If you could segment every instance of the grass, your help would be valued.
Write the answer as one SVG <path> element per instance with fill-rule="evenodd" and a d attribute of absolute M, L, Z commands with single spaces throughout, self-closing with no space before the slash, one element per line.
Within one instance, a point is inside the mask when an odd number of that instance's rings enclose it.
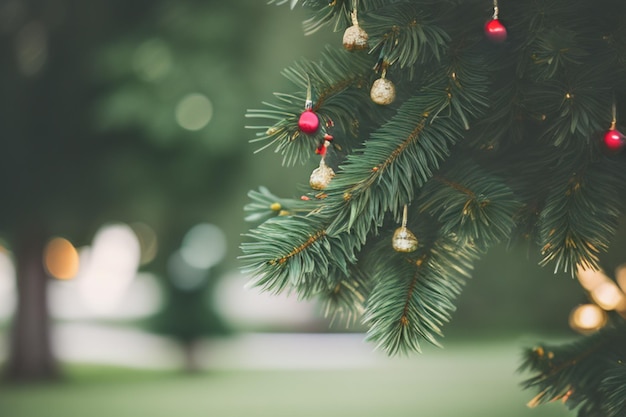
<path fill-rule="evenodd" d="M 524 405 L 535 394 L 518 388 L 523 376 L 514 373 L 519 359 L 519 351 L 508 345 L 456 345 L 450 349 L 429 351 L 416 358 L 391 360 L 386 365 L 359 369 L 339 370 L 249 370 L 215 371 L 191 376 L 171 371 L 142 371 L 120 368 L 71 365 L 67 370 L 68 378 L 65 383 L 0 387 L 0 417 L 69 417 L 78 416 L 101 417 L 208 417 L 270 416 L 275 417 L 400 417 L 417 416 L 440 417 L 454 416 L 501 417 L 555 417 L 574 416 L 561 404 L 548 404 L 531 410 Z"/>

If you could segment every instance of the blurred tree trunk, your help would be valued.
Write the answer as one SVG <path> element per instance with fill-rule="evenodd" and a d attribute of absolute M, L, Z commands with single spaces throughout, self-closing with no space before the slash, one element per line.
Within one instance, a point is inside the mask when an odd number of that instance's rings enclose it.
<path fill-rule="evenodd" d="M 184 357 L 184 371 L 191 374 L 196 373 L 201 371 L 201 365 L 198 356 L 198 341 L 194 340 L 188 340 L 181 343 Z"/>
<path fill-rule="evenodd" d="M 9 356 L 4 375 L 6 379 L 13 381 L 29 381 L 57 379 L 59 375 L 58 365 L 52 353 L 50 331 L 50 321 L 47 296 L 48 278 L 43 266 L 43 253 L 45 242 L 45 234 L 38 230 L 20 237 L 14 252 L 15 256 L 18 297 L 17 309 L 13 321 L 11 336 Z"/>

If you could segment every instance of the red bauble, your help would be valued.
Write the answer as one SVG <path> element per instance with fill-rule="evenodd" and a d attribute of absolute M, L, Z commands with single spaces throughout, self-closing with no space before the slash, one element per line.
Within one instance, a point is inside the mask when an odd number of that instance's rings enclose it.
<path fill-rule="evenodd" d="M 320 122 L 318 116 L 311 110 L 305 110 L 300 116 L 298 123 L 299 128 L 303 133 L 308 134 L 313 134 L 317 132 L 320 126 Z"/>
<path fill-rule="evenodd" d="M 617 130 L 611 129 L 605 133 L 604 138 L 604 143 L 607 148 L 611 150 L 615 151 L 619 150 L 623 148 L 625 144 L 625 138 L 623 134 Z"/>
<path fill-rule="evenodd" d="M 492 19 L 485 23 L 484 30 L 485 34 L 488 39 L 493 42 L 497 43 L 501 43 L 505 41 L 507 37 L 507 31 L 504 25 L 500 21 L 499 19 Z"/>

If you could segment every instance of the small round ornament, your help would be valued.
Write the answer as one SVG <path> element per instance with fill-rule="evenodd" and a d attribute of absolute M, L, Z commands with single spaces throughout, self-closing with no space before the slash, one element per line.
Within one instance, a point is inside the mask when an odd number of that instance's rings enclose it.
<path fill-rule="evenodd" d="M 310 109 L 306 109 L 300 116 L 298 122 L 298 126 L 301 131 L 306 134 L 313 134 L 317 132 L 319 128 L 320 124 L 319 118 L 316 113 Z"/>
<path fill-rule="evenodd" d="M 395 230 L 392 239 L 392 246 L 395 251 L 399 252 L 408 253 L 417 250 L 418 246 L 418 241 L 414 234 L 405 226 L 402 226 Z"/>
<path fill-rule="evenodd" d="M 334 171 L 328 166 L 326 164 L 324 159 L 321 159 L 319 167 L 312 171 L 309 182 L 311 188 L 315 190 L 322 190 L 326 189 L 332 179 L 335 175 Z"/>
<path fill-rule="evenodd" d="M 500 43 L 504 42 L 507 38 L 507 30 L 505 26 L 501 22 L 498 18 L 493 18 L 485 23 L 484 30 L 486 37 L 492 42 L 496 43 Z"/>
<path fill-rule="evenodd" d="M 345 49 L 350 51 L 357 50 L 361 50 L 368 49 L 368 41 L 369 37 L 366 31 L 357 24 L 354 24 L 346 29 L 343 36 L 343 45 Z"/>
<path fill-rule="evenodd" d="M 619 131 L 615 129 L 609 129 L 604 135 L 604 145 L 609 149 L 613 151 L 621 150 L 626 144 L 626 139 L 624 135 Z"/>
<path fill-rule="evenodd" d="M 402 226 L 395 230 L 392 239 L 392 247 L 395 251 L 399 252 L 408 253 L 417 250 L 418 246 L 418 241 L 414 234 L 407 228 L 408 212 L 408 206 L 404 204 L 402 220 Z"/>
<path fill-rule="evenodd" d="M 396 97 L 396 91 L 395 86 L 393 82 L 383 77 L 382 77 L 374 81 L 370 91 L 370 97 L 373 102 L 380 105 L 387 105 L 392 104 Z"/>

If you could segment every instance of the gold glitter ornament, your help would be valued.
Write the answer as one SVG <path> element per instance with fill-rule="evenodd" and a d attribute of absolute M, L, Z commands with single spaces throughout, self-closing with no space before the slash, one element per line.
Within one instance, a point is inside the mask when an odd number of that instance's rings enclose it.
<path fill-rule="evenodd" d="M 370 97 L 373 102 L 380 105 L 387 105 L 392 104 L 396 97 L 396 91 L 395 86 L 392 81 L 385 78 L 383 73 L 383 76 L 375 81 L 372 86 L 370 92 Z"/>
<path fill-rule="evenodd" d="M 344 33 L 343 38 L 343 44 L 344 48 L 350 51 L 355 50 L 363 50 L 368 49 L 368 41 L 369 37 L 366 31 L 358 25 L 354 25 L 347 28 Z"/>
<path fill-rule="evenodd" d="M 326 164 L 324 159 L 321 159 L 319 167 L 314 170 L 311 175 L 309 183 L 311 188 L 315 190 L 324 190 L 329 184 L 332 179 L 335 175 L 334 171 L 328 166 Z"/>
<path fill-rule="evenodd" d="M 368 49 L 368 41 L 369 37 L 366 31 L 362 28 L 360 26 L 358 22 L 356 8 L 351 12 L 352 20 L 352 26 L 348 27 L 345 31 L 343 37 L 343 44 L 344 48 L 350 51 L 355 50 L 361 50 Z"/>
<path fill-rule="evenodd" d="M 418 241 L 414 234 L 406 227 L 407 221 L 407 214 L 408 208 L 406 204 L 404 207 L 402 226 L 395 230 L 392 239 L 392 246 L 395 251 L 399 252 L 408 253 L 417 250 L 418 246 Z"/>
<path fill-rule="evenodd" d="M 397 229 L 394 233 L 392 240 L 392 248 L 398 252 L 411 252 L 415 251 L 418 247 L 418 241 L 414 234 L 406 227 L 402 226 Z"/>

